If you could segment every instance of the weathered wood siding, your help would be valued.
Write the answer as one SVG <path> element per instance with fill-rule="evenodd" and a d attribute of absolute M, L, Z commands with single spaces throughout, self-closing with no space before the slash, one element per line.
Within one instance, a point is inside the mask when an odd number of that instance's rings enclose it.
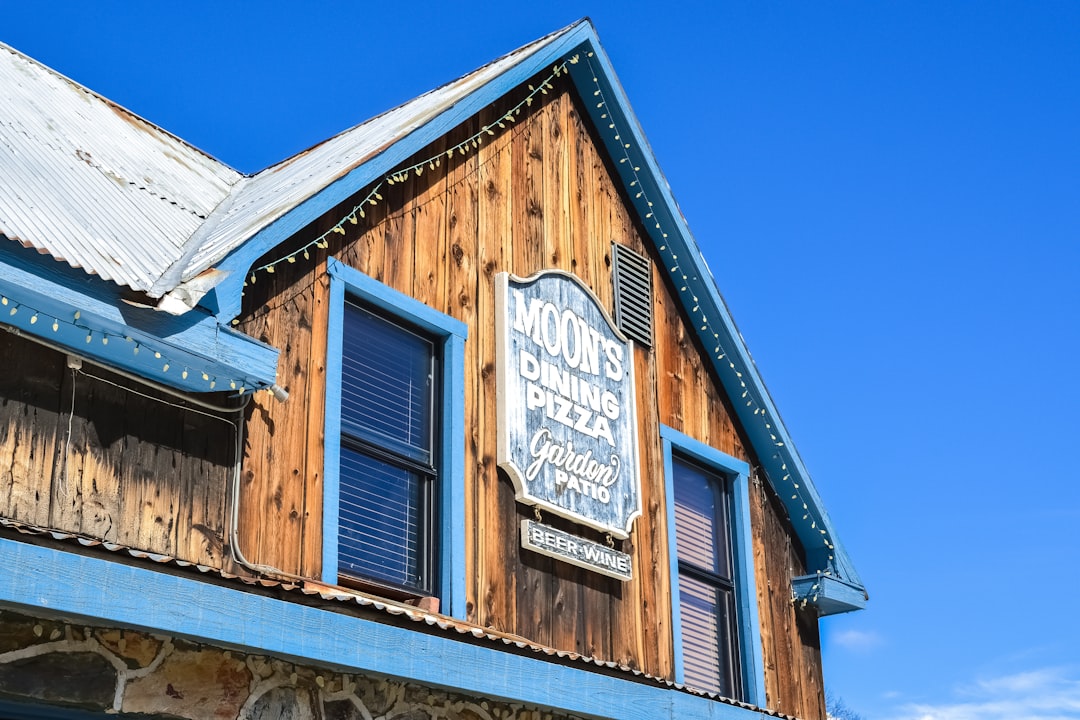
<path fill-rule="evenodd" d="M 0 355 L 7 369 L 0 377 L 0 516 L 23 524 L 108 541 L 219 568 L 232 569 L 228 559 L 226 525 L 227 489 L 232 475 L 234 426 L 203 412 L 177 408 L 177 400 L 91 365 L 78 372 L 68 368 L 63 354 L 0 331 Z"/>
<path fill-rule="evenodd" d="M 465 393 L 468 619 L 552 647 L 615 661 L 669 678 L 674 670 L 663 461 L 658 429 L 662 423 L 755 465 L 718 383 L 673 292 L 654 265 L 655 349 L 635 349 L 643 512 L 622 549 L 633 555 L 633 581 L 624 583 L 520 549 L 517 526 L 533 512 L 515 502 L 511 481 L 496 468 L 495 275 L 504 270 L 523 277 L 554 267 L 578 275 L 611 311 L 611 241 L 651 254 L 571 93 L 558 86 L 494 136 L 417 177 L 382 189 L 383 200 L 311 259 L 283 265 L 247 289 L 241 329 L 281 350 L 280 381 L 292 397 L 284 404 L 259 393 L 246 412 L 239 548 L 250 561 L 303 577 L 320 578 L 328 294 L 325 259 L 329 255 L 467 324 Z M 94 368 L 103 381 L 67 368 L 63 354 L 0 332 L 0 355 L 7 365 L 0 379 L 0 518 L 117 543 L 235 572 L 228 553 L 229 486 L 233 469 L 233 427 L 201 411 L 178 408 L 170 397 Z M 824 717 L 817 619 L 791 602 L 791 577 L 804 573 L 801 548 L 768 484 L 757 484 L 750 504 L 768 707 L 809 719 Z M 436 156 L 502 117 L 521 98 L 509 96 L 416 157 Z M 322 234 L 356 205 L 359 195 L 326 215 L 271 259 Z M 602 542 L 600 534 L 547 515 L 545 521 Z"/>
<path fill-rule="evenodd" d="M 241 329 L 282 349 L 281 382 L 292 395 L 284 405 L 260 394 L 249 413 L 241 520 L 242 546 L 249 559 L 301 575 L 318 577 L 321 569 L 322 416 L 325 393 L 327 291 L 324 259 L 329 255 L 468 324 L 465 383 L 467 564 L 469 620 L 551 646 L 620 662 L 663 677 L 673 674 L 669 567 L 660 423 L 753 464 L 727 403 L 672 292 L 654 267 L 656 350 L 637 348 L 634 359 L 637 381 L 643 513 L 622 548 L 634 556 L 633 581 L 623 583 L 520 549 L 518 523 L 533 512 L 516 504 L 510 479 L 496 469 L 495 275 L 505 270 L 524 277 L 554 267 L 580 276 L 610 311 L 613 303 L 610 243 L 616 241 L 649 256 L 650 252 L 572 95 L 558 86 L 508 126 L 467 153 L 443 158 L 439 167 L 380 190 L 384 199 L 343 235 L 332 234 L 330 247 L 306 261 L 282 265 L 247 288 Z M 786 519 L 768 499 L 756 504 L 752 520 L 769 705 L 808 718 L 823 717 L 816 619 L 801 622 L 790 601 L 790 580 L 800 563 Z M 435 156 L 501 117 L 520 97 L 509 97 L 474 118 L 412 160 Z M 268 259 L 281 256 L 328 230 L 364 196 L 358 194 Z M 602 541 L 597 534 L 579 527 L 575 531 Z M 555 517 L 544 521 L 570 529 Z"/>

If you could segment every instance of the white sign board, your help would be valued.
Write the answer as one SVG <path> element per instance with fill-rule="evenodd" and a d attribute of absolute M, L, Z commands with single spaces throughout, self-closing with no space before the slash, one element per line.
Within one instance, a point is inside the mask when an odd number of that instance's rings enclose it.
<path fill-rule="evenodd" d="M 578 278 L 561 271 L 547 271 L 525 279 L 502 273 L 497 276 L 498 410 L 498 463 L 514 481 L 518 500 L 623 539 L 628 537 L 634 518 L 641 513 L 637 431 L 632 344 L 617 329 L 592 292 Z"/>

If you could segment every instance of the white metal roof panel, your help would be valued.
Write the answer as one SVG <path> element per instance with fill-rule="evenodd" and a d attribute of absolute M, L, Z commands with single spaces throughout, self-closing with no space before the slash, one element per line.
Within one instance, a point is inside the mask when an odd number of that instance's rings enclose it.
<path fill-rule="evenodd" d="M 182 280 L 190 279 L 220 260 L 248 239 L 332 183 L 373 158 L 387 148 L 421 127 L 476 91 L 572 30 L 575 24 L 531 43 L 473 72 L 352 128 L 291 158 L 258 173 L 240 184 L 231 197 L 207 223 L 197 250 L 192 254 L 182 272 Z"/>
<path fill-rule="evenodd" d="M 241 178 L 241 174 L 148 122 L 0 43 L 0 234 L 104 279 L 139 290 L 149 290 L 160 275 L 182 256 L 183 246 Z"/>

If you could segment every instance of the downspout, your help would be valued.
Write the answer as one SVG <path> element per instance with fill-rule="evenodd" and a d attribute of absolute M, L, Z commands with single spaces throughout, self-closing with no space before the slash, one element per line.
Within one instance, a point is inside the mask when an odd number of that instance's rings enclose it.
<path fill-rule="evenodd" d="M 239 423 L 231 423 L 235 429 L 235 445 L 234 452 L 235 458 L 232 481 L 231 510 L 231 516 L 229 526 L 229 545 L 230 555 L 233 560 L 245 568 L 257 574 L 264 575 L 274 575 L 294 580 L 304 581 L 312 579 L 303 576 L 294 574 L 269 565 L 252 563 L 247 560 L 240 548 L 239 539 L 239 506 L 242 469 L 243 433 L 242 428 Z M 283 389 L 284 398 L 280 397 L 275 393 L 275 397 L 282 401 L 288 396 Z M 239 409 L 246 409 L 247 403 Z"/>

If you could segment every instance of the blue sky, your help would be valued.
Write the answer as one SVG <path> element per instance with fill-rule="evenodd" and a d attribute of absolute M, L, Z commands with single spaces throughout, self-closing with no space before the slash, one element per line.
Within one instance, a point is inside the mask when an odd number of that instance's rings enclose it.
<path fill-rule="evenodd" d="M 548 2 L 493 5 L 325 3 L 299 14 L 292 3 L 0 3 L 0 39 L 246 172 L 256 171 L 587 14 L 592 17 L 647 136 L 872 597 L 867 610 L 822 621 L 827 686 L 867 720 L 1080 719 L 1080 577 L 1075 568 L 1080 498 L 1074 455 L 1078 448 L 1080 264 L 1080 4 L 1069 0 L 953 2 L 742 1 L 707 3 Z"/>

